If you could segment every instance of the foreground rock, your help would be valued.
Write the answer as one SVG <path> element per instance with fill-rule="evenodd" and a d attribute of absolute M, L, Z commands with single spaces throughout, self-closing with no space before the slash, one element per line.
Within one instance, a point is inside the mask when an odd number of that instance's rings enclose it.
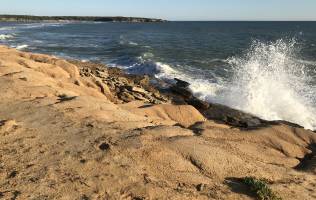
<path fill-rule="evenodd" d="M 145 95 L 148 93 L 155 96 L 146 78 L 136 76 L 122 75 L 119 69 L 103 69 L 99 64 L 69 62 L 44 55 L 24 53 L 4 47 L 0 48 L 0 198 L 7 199 L 182 199 L 254 199 L 253 195 L 240 180 L 244 177 L 253 176 L 259 179 L 266 179 L 274 192 L 284 199 L 316 199 L 315 183 L 316 175 L 314 146 L 316 142 L 315 133 L 301 128 L 284 124 L 271 125 L 251 130 L 242 129 L 229 125 L 205 119 L 206 114 L 189 105 L 174 105 L 166 103 L 152 104 Z M 139 93 L 146 100 L 125 102 L 120 96 L 121 91 L 136 98 Z M 209 113 L 211 117 L 222 119 L 220 108 L 215 109 L 209 104 Z"/>

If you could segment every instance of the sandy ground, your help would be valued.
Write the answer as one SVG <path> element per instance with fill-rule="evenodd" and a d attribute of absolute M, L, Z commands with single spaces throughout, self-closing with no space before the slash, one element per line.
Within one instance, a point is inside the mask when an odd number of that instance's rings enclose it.
<path fill-rule="evenodd" d="M 316 166 L 314 158 L 300 162 L 307 155 L 312 155 L 311 148 L 316 142 L 316 134 L 310 131 L 284 125 L 273 126 L 252 130 L 242 130 L 207 120 L 193 106 L 168 104 L 150 105 L 137 101 L 124 104 L 114 104 L 95 82 L 86 77 L 81 77 L 76 66 L 60 59 L 44 55 L 24 53 L 1 46 L 0 53 L 0 199 L 70 199 L 86 200 L 91 199 L 251 199 L 256 198 L 236 179 L 248 176 L 268 179 L 272 189 L 284 199 L 316 199 Z"/>

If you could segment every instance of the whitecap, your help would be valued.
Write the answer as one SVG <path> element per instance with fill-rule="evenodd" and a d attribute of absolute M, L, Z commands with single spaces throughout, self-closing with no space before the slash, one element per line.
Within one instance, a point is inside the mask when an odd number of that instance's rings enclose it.
<path fill-rule="evenodd" d="M 127 43 L 132 46 L 138 46 L 138 43 L 130 41 Z"/>
<path fill-rule="evenodd" d="M 15 36 L 8 34 L 0 34 L 0 40 L 4 40 L 11 39 Z"/>
<path fill-rule="evenodd" d="M 23 45 L 19 45 L 15 47 L 17 50 L 22 50 L 29 47 L 28 45 L 24 44 Z"/>

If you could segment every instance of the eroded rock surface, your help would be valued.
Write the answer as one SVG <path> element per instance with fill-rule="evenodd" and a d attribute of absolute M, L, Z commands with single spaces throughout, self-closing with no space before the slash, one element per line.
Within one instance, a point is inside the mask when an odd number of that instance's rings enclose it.
<path fill-rule="evenodd" d="M 21 52 L 0 46 L 0 198 L 7 199 L 166 199 L 254 199 L 241 183 L 234 181 L 247 176 L 267 179 L 271 187 L 282 199 L 316 199 L 316 177 L 313 148 L 316 142 L 315 133 L 290 124 L 272 124 L 258 128 L 256 119 L 239 113 L 225 107 L 209 105 L 206 111 L 204 102 L 194 103 L 199 110 L 190 105 L 175 105 L 168 103 L 168 99 L 164 100 L 165 96 L 147 83 L 151 82 L 146 77 L 123 74 L 122 70 L 106 68 L 98 64 L 75 62 L 70 62 L 49 56 Z M 126 92 L 125 100 L 121 97 L 122 92 Z M 239 126 L 245 126 L 244 121 L 248 128 L 244 129 Z M 253 124 L 257 129 L 249 129 Z M 221 122 L 208 120 L 213 118 Z M 187 104 L 187 98 L 182 100 Z"/>

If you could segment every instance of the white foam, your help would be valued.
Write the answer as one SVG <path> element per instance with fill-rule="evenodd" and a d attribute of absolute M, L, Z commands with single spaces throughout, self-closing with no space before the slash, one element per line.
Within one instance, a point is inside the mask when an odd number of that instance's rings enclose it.
<path fill-rule="evenodd" d="M 296 123 L 301 125 L 308 129 L 316 129 L 315 95 L 316 93 L 315 87 L 311 87 L 309 83 L 312 80 L 306 72 L 305 64 L 301 62 L 295 62 L 295 50 L 296 46 L 295 41 L 287 41 L 279 40 L 273 43 L 267 43 L 255 42 L 244 57 L 234 57 L 228 60 L 233 67 L 234 71 L 233 81 L 226 87 L 226 91 L 216 98 L 220 102 L 238 109 L 251 113 L 268 120 L 284 120 Z"/>
<path fill-rule="evenodd" d="M 122 67 L 132 73 L 139 74 L 149 74 L 153 75 L 157 78 L 167 81 L 172 81 L 176 78 L 186 81 L 190 83 L 190 88 L 195 95 L 196 96 L 202 99 L 213 99 L 217 92 L 221 87 L 219 84 L 213 83 L 205 79 L 194 76 L 187 71 L 192 71 L 197 72 L 197 69 L 188 69 L 184 70 L 179 66 L 174 66 L 162 62 L 158 62 L 154 61 L 154 55 L 148 51 L 138 58 L 138 62 L 132 65 L 127 67 Z M 117 65 L 114 66 L 118 67 Z"/>
<path fill-rule="evenodd" d="M 59 27 L 63 26 L 67 24 L 69 24 L 69 22 L 51 23 L 53 22 L 46 22 L 42 23 L 34 23 L 24 24 L 20 26 L 19 27 L 19 28 L 26 29 L 33 29 L 47 27 Z"/>
<path fill-rule="evenodd" d="M 17 50 L 21 50 L 29 47 L 27 46 L 29 45 L 24 44 L 23 45 L 19 45 L 15 47 Z"/>
<path fill-rule="evenodd" d="M 138 43 L 130 41 L 127 43 L 132 46 L 138 46 Z"/>
<path fill-rule="evenodd" d="M 11 39 L 15 36 L 8 34 L 0 34 L 0 40 L 4 40 Z"/>
<path fill-rule="evenodd" d="M 191 83 L 190 88 L 195 95 L 204 100 L 215 103 L 220 103 L 255 115 L 267 120 L 284 120 L 299 124 L 308 129 L 316 129 L 316 111 L 315 107 L 316 97 L 316 87 L 311 85 L 312 77 L 310 77 L 306 68 L 307 64 L 311 65 L 312 63 L 298 59 L 295 53 L 296 47 L 295 41 L 287 41 L 279 40 L 272 43 L 267 43 L 255 42 L 244 56 L 238 57 L 232 57 L 224 62 L 231 65 L 233 73 L 232 80 L 221 79 L 221 77 L 216 77 L 211 71 L 201 70 L 195 68 L 176 66 L 161 62 L 155 62 L 155 56 L 151 53 L 146 53 L 139 57 L 137 62 L 127 67 L 121 67 L 127 69 L 129 72 L 139 74 L 149 74 L 153 75 L 157 78 L 170 81 L 177 78 Z M 213 74 L 214 80 L 209 80 L 202 77 L 212 77 Z M 225 61 L 216 59 L 214 62 L 221 61 Z M 203 76 L 203 74 L 208 73 L 208 76 Z"/>

